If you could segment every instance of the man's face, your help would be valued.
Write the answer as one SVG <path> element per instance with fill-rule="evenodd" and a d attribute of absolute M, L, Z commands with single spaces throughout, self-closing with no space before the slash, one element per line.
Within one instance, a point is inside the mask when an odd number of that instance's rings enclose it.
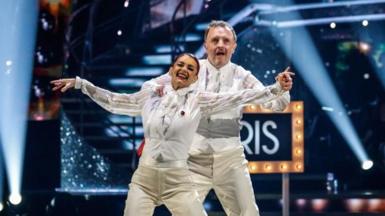
<path fill-rule="evenodd" d="M 187 55 L 182 55 L 184 56 L 179 57 L 175 62 L 170 68 L 169 72 L 172 78 L 171 81 L 173 88 L 176 89 L 187 87 L 193 83 L 197 80 L 198 68 L 197 62 L 191 57 Z"/>
<path fill-rule="evenodd" d="M 207 37 L 204 43 L 209 61 L 212 65 L 218 69 L 222 67 L 227 64 L 230 60 L 233 53 L 237 45 L 233 36 L 232 32 L 229 28 L 223 27 L 214 27 L 209 30 Z"/>

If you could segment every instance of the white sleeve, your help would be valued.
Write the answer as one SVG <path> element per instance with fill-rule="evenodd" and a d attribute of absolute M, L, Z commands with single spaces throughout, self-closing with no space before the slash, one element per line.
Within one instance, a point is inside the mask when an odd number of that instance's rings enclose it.
<path fill-rule="evenodd" d="M 235 92 L 217 93 L 207 92 L 203 92 L 198 94 L 198 103 L 203 115 L 210 115 L 214 113 L 238 107 L 238 106 L 252 103 L 255 104 L 261 104 L 266 103 L 280 96 L 281 92 L 281 87 L 278 82 L 274 84 L 266 87 L 262 89 L 247 89 Z"/>
<path fill-rule="evenodd" d="M 95 102 L 103 108 L 112 113 L 117 114 L 121 114 L 133 116 L 141 115 L 141 111 L 145 101 L 151 96 L 152 91 L 149 89 L 145 89 L 135 93 L 131 94 L 114 93 L 96 86 L 87 80 L 76 77 L 75 89 L 81 89 L 82 92 L 87 95 Z"/>
<path fill-rule="evenodd" d="M 290 95 L 288 91 L 280 93 L 280 96 L 276 97 L 275 99 L 262 104 L 263 107 L 274 111 L 283 111 L 287 106 L 290 102 Z M 243 89 L 263 89 L 264 85 L 253 75 L 252 75 L 250 71 L 246 71 L 246 70 L 240 67 L 241 68 L 238 68 L 239 72 L 243 74 L 244 75 L 243 84 Z"/>

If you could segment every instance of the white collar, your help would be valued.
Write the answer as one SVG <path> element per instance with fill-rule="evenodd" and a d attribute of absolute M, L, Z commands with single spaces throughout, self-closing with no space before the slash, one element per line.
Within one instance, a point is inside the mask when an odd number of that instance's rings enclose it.
<path fill-rule="evenodd" d="M 220 68 L 218 69 L 213 66 L 209 61 L 207 58 L 207 66 L 210 72 L 215 71 L 221 72 L 226 71 L 227 71 L 231 68 L 231 64 L 232 64 L 230 60 L 227 64 L 226 64 Z"/>
<path fill-rule="evenodd" d="M 177 94 L 179 96 L 183 96 L 196 90 L 197 88 L 197 82 L 198 84 L 197 80 L 196 82 L 191 84 L 190 86 L 183 88 L 177 89 L 179 90 L 174 90 L 171 85 L 171 83 L 165 86 L 165 91 L 166 93 L 171 92 L 169 93 Z"/>

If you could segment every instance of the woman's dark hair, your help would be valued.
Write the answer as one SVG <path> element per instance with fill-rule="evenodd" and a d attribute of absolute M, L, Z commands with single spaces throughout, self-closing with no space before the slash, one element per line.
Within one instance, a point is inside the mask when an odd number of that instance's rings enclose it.
<path fill-rule="evenodd" d="M 197 65 L 197 74 L 199 73 L 200 67 L 199 61 L 197 57 L 194 54 L 190 53 L 182 53 L 178 55 L 174 58 L 174 59 L 171 65 L 174 65 L 177 60 L 183 56 L 187 55 L 188 56 L 192 58 L 193 58 L 194 62 L 195 61 Z"/>

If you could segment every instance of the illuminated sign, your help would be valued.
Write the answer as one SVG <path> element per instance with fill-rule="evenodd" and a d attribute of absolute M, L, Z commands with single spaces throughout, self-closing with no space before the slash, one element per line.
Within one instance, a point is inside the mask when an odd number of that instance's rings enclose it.
<path fill-rule="evenodd" d="M 290 103 L 285 111 L 276 113 L 253 105 L 249 106 L 244 109 L 244 115 L 241 123 L 242 127 L 241 132 L 241 139 L 245 149 L 246 156 L 249 161 L 248 165 L 250 173 L 299 173 L 304 171 L 304 145 L 303 136 L 304 132 L 303 117 L 303 102 L 299 101 L 295 101 Z"/>

